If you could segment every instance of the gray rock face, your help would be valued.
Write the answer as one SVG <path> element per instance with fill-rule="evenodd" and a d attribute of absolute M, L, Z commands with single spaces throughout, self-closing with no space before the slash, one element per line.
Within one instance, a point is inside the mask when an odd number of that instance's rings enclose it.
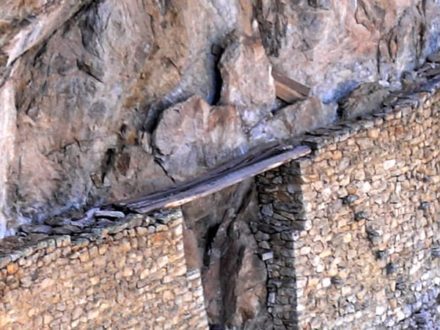
<path fill-rule="evenodd" d="M 76 7 L 63 16 L 62 28 L 40 17 L 55 32 L 46 42 L 38 43 L 7 67 L 10 77 L 1 88 L 1 94 L 13 95 L 2 97 L 2 109 L 8 109 L 0 115 L 8 129 L 2 135 L 2 142 L 8 147 L 7 160 L 1 162 L 0 176 L 7 185 L 2 185 L 2 209 L 13 209 L 26 217 L 36 220 L 69 208 L 127 197 L 140 192 L 156 190 L 172 183 L 155 160 L 150 143 L 150 135 L 160 109 L 198 91 L 209 100 L 214 93 L 214 59 L 210 54 L 210 44 L 230 31 L 236 19 L 238 9 L 231 5 L 228 11 L 219 11 L 220 6 L 227 6 L 222 2 L 211 1 L 195 4 L 180 2 L 131 1 L 123 2 L 110 0 L 95 3 L 83 8 L 71 21 L 66 20 L 75 13 Z M 27 12 L 34 21 L 41 16 L 33 16 L 31 4 L 8 2 L 0 6 L 2 14 L 8 12 L 8 21 L 27 18 Z M 6 54 L 14 41 L 13 36 L 20 32 L 8 24 L 3 35 L 1 51 Z M 51 16 L 52 11 L 67 6 L 63 1 L 48 7 L 36 2 L 34 10 Z M 196 15 L 208 24 L 199 27 L 192 18 Z M 23 52 L 28 46 L 20 46 Z"/>
<path fill-rule="evenodd" d="M 38 223 L 21 227 L 30 232 L 43 232 L 50 229 L 40 224 L 65 211 L 92 207 L 107 202 L 161 189 L 197 176 L 261 143 L 271 140 L 284 140 L 334 121 L 338 102 L 342 99 L 343 118 L 374 110 L 383 100 L 388 92 L 376 83 L 399 88 L 401 74 L 422 64 L 426 56 L 440 48 L 440 3 L 436 0 L 295 0 L 252 1 L 242 0 L 103 0 L 99 1 L 83 0 L 5 0 L 0 3 L 0 195 L 0 237 L 11 234 L 24 222 Z M 255 253 L 257 244 L 249 225 L 256 216 L 257 209 L 250 182 L 184 206 L 188 229 L 186 237 L 192 267 L 202 269 L 207 305 L 211 323 L 246 329 L 265 329 L 266 270 L 263 262 Z M 271 73 L 273 69 L 294 80 L 312 88 L 309 99 L 286 105 L 275 99 L 275 88 Z M 95 221 L 92 215 L 71 223 L 61 220 L 52 232 L 58 234 L 73 232 Z M 99 219 L 98 223 L 105 225 L 108 219 Z M 222 52 L 211 51 L 228 45 Z M 237 37 L 228 43 L 232 34 Z"/>
<path fill-rule="evenodd" d="M 23 2 L 19 2 L 12 0 L 8 0 L 1 3 L 0 20 L 0 82 L 4 79 L 8 71 L 8 66 L 27 51 L 42 42 L 52 33 L 61 26 L 81 9 L 91 3 L 91 0 L 58 0 L 49 2 L 38 0 L 31 0 Z"/>
<path fill-rule="evenodd" d="M 6 0 L 0 4 L 0 146 L 3 153 L 0 162 L 0 237 L 13 232 L 14 219 L 26 219 L 38 222 L 69 209 L 95 205 L 145 192 L 156 190 L 197 175 L 267 139 L 284 139 L 333 120 L 337 101 L 363 82 L 380 81 L 397 87 L 402 71 L 411 69 L 422 63 L 427 55 L 440 47 L 440 4 L 435 0 L 343 1 L 254 1 L 224 0 L 180 1 L 127 0 L 81 1 L 59 0 L 50 2 L 37 0 L 21 1 Z M 312 88 L 312 98 L 277 110 L 271 73 L 272 68 L 295 80 Z M 238 37 L 222 54 L 210 51 L 214 45 L 225 45 L 233 30 Z M 194 103 L 194 109 L 180 105 L 182 114 L 176 114 L 175 105 L 186 100 Z M 192 95 L 201 95 L 198 103 L 191 99 Z M 222 106 L 210 105 L 219 99 Z"/>
<path fill-rule="evenodd" d="M 261 43 L 258 39 L 244 38 L 233 43 L 227 47 L 220 61 L 220 70 L 223 81 L 220 103 L 225 104 L 229 104 L 234 105 L 240 109 L 241 116 L 245 125 L 251 127 L 255 125 L 263 118 L 269 114 L 275 100 L 275 87 L 274 80 L 272 76 L 272 67 Z"/>
<path fill-rule="evenodd" d="M 197 248 L 192 247 L 191 264 L 201 269 L 206 307 L 210 324 L 224 327 L 242 329 L 267 329 L 266 324 L 268 317 L 265 306 L 267 293 L 266 288 L 267 275 L 264 263 L 255 252 L 257 248 L 257 243 L 250 227 L 250 223 L 258 218 L 258 204 L 253 182 L 249 181 L 229 188 L 224 191 L 191 203 L 184 206 L 183 211 L 192 236 Z"/>
<path fill-rule="evenodd" d="M 303 101 L 298 101 L 277 111 L 273 116 L 257 125 L 251 132 L 252 139 L 258 141 L 277 140 L 281 140 L 290 138 L 311 130 L 324 126 L 330 122 L 334 121 L 336 117 L 335 107 L 324 105 L 317 97 L 311 97 Z"/>
<path fill-rule="evenodd" d="M 279 71 L 285 72 L 296 80 L 313 87 L 313 92 L 326 103 L 335 101 L 357 86 L 360 82 L 381 80 L 396 81 L 402 71 L 411 69 L 423 62 L 426 55 L 439 48 L 439 15 L 440 7 L 437 1 L 401 0 L 376 1 L 372 0 L 353 1 L 339 0 L 313 1 L 294 1 L 277 0 L 273 1 L 257 1 L 256 10 L 263 41 L 271 57 L 274 67 Z"/>
<path fill-rule="evenodd" d="M 247 138 L 243 132 L 242 123 L 238 112 L 234 106 L 222 106 L 212 107 L 197 95 L 164 111 L 153 137 L 153 143 L 158 153 L 158 157 L 169 175 L 179 182 L 193 177 L 236 155 L 243 154 L 247 149 Z"/>
<path fill-rule="evenodd" d="M 351 93 L 340 101 L 340 116 L 344 119 L 350 119 L 355 118 L 363 114 L 367 114 L 372 112 L 380 108 L 384 101 L 390 93 L 389 89 L 384 87 L 377 83 L 367 83 L 363 84 L 357 88 Z"/>

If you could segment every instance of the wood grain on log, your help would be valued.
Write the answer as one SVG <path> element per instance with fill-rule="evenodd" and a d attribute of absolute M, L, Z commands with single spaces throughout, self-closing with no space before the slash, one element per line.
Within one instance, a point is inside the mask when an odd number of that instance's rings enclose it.
<path fill-rule="evenodd" d="M 295 101 L 303 99 L 309 96 L 310 88 L 296 81 L 289 78 L 283 74 L 275 70 L 271 73 L 275 81 L 276 95 L 279 98 L 288 103 L 292 103 Z"/>
<path fill-rule="evenodd" d="M 269 149 L 261 150 L 256 150 L 245 156 L 237 160 L 225 164 L 206 175 L 198 179 L 183 184 L 170 189 L 134 199 L 114 204 L 117 207 L 122 207 L 140 213 L 146 213 L 161 208 L 170 208 L 177 207 L 197 199 L 219 191 L 238 183 L 244 180 L 280 166 L 285 163 L 290 161 L 307 155 L 311 153 L 311 149 L 306 146 L 277 146 Z"/>

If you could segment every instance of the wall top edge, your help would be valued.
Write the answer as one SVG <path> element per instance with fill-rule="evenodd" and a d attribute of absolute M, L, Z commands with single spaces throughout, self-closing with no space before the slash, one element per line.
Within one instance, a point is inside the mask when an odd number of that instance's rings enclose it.
<path fill-rule="evenodd" d="M 0 270 L 8 266 L 7 265 L 20 259 L 28 257 L 42 250 L 50 251 L 59 248 L 68 246 L 79 249 L 87 246 L 93 243 L 99 243 L 116 239 L 118 234 L 124 231 L 131 230 L 138 235 L 147 236 L 159 232 L 166 231 L 183 223 L 183 216 L 180 209 L 167 209 L 153 212 L 148 215 L 131 213 L 119 218 L 114 218 L 110 220 L 109 217 L 104 218 L 109 221 L 89 225 L 82 228 L 78 228 L 78 232 L 72 232 L 68 234 L 60 234 L 60 230 L 50 233 L 43 233 L 44 229 L 48 229 L 48 225 L 30 225 L 36 232 L 7 237 L 0 241 Z M 63 227 L 72 229 L 71 224 L 67 227 Z M 64 228 L 60 226 L 57 228 Z"/>

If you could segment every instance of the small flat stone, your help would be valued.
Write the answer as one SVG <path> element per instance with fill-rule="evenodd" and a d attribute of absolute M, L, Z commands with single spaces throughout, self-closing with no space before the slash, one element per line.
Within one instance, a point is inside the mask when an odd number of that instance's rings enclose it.
<path fill-rule="evenodd" d="M 386 271 L 387 275 L 390 275 L 396 272 L 398 268 L 397 265 L 391 262 L 386 265 Z"/>
<path fill-rule="evenodd" d="M 260 241 L 262 242 L 258 243 L 259 248 L 266 250 L 269 250 L 271 248 L 268 242 L 266 241 Z"/>
<path fill-rule="evenodd" d="M 262 260 L 265 261 L 272 259 L 273 259 L 274 256 L 272 251 L 270 252 L 269 252 L 262 254 Z"/>
<path fill-rule="evenodd" d="M 58 226 L 63 226 L 67 224 L 70 224 L 71 220 L 70 219 L 55 217 L 56 218 L 51 218 L 44 220 L 45 224 L 53 227 Z"/>
<path fill-rule="evenodd" d="M 82 232 L 81 231 L 81 229 L 79 227 L 71 225 L 65 225 L 65 226 L 53 228 L 53 232 L 54 234 L 63 235 L 69 235 Z"/>
<path fill-rule="evenodd" d="M 360 198 L 356 195 L 350 195 L 346 196 L 343 200 L 343 203 L 347 205 L 350 205 L 357 201 Z"/>
<path fill-rule="evenodd" d="M 101 227 L 105 227 L 109 226 L 114 225 L 114 222 L 108 219 L 104 218 L 97 220 L 97 226 Z"/>
<path fill-rule="evenodd" d="M 356 212 L 354 217 L 355 219 L 355 221 L 359 221 L 367 219 L 368 217 L 367 213 L 364 211 L 358 211 L 360 212 Z"/>
<path fill-rule="evenodd" d="M 175 219 L 174 216 L 173 212 L 170 211 L 172 210 L 163 210 L 159 212 L 155 212 L 153 215 L 153 217 L 158 223 L 162 224 L 166 224 L 165 225 L 169 223 L 173 220 Z"/>
<path fill-rule="evenodd" d="M 419 209 L 420 208 L 422 210 L 428 210 L 430 206 L 430 203 L 425 201 L 421 202 Z"/>
<path fill-rule="evenodd" d="M 91 219 L 85 219 L 74 221 L 72 221 L 71 225 L 81 228 L 90 227 L 94 225 L 95 223 L 94 219 L 93 218 Z"/>
<path fill-rule="evenodd" d="M 396 283 L 396 289 L 402 291 L 406 289 L 407 287 L 406 283 L 401 279 L 399 279 Z"/>
<path fill-rule="evenodd" d="M 35 244 L 47 238 L 47 235 L 39 233 L 34 233 L 27 235 L 25 238 L 26 242 L 31 244 Z"/>
<path fill-rule="evenodd" d="M 380 242 L 382 234 L 378 231 L 370 227 L 367 227 L 366 229 L 367 237 L 370 242 L 374 244 L 378 244 Z"/>
<path fill-rule="evenodd" d="M 368 235 L 368 236 L 375 237 L 379 237 L 381 236 L 380 232 L 379 232 L 376 230 L 370 227 L 368 227 L 367 226 L 366 231 Z"/>
<path fill-rule="evenodd" d="M 380 250 L 376 251 L 375 255 L 377 260 L 385 260 L 388 255 L 388 254 L 386 250 Z"/>
<path fill-rule="evenodd" d="M 333 285 L 338 286 L 342 285 L 344 282 L 339 276 L 335 276 L 331 278 L 331 282 Z"/>
<path fill-rule="evenodd" d="M 33 225 L 30 224 L 26 225 L 22 225 L 20 228 L 20 230 L 26 233 L 31 234 L 29 233 L 47 234 L 47 235 L 51 234 L 53 229 L 51 226 L 43 225 Z"/>
<path fill-rule="evenodd" d="M 125 214 L 123 212 L 119 211 L 103 210 L 99 210 L 94 213 L 94 216 L 97 218 L 112 218 L 117 219 L 126 217 L 125 216 Z"/>
<path fill-rule="evenodd" d="M 8 256 L 0 256 L 0 269 L 1 269 L 5 267 L 11 262 L 11 258 Z"/>
<path fill-rule="evenodd" d="M 435 258 L 440 258 L 440 247 L 433 247 L 431 251 L 432 257 Z"/>
<path fill-rule="evenodd" d="M 388 170 L 392 168 L 396 165 L 396 160 L 392 159 L 390 160 L 384 161 L 383 166 L 384 170 Z"/>

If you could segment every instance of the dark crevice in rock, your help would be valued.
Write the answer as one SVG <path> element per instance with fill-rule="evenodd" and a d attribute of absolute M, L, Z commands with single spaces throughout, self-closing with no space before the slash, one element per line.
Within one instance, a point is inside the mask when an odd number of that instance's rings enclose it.
<path fill-rule="evenodd" d="M 280 48 L 283 46 L 284 38 L 286 37 L 287 27 L 287 18 L 285 15 L 285 2 L 280 0 L 275 0 L 269 4 L 263 0 L 257 0 L 254 8 L 255 12 L 254 16 L 255 16 L 259 24 L 259 28 L 262 38 L 263 44 L 267 52 L 271 56 L 278 57 Z"/>
<path fill-rule="evenodd" d="M 219 65 L 224 49 L 222 46 L 213 44 L 211 51 L 211 55 L 213 63 L 213 70 L 212 74 L 213 78 L 213 90 L 211 100 L 209 100 L 210 105 L 215 105 L 219 103 L 221 97 L 221 93 L 223 81 L 219 67 Z"/>
<path fill-rule="evenodd" d="M 101 77 L 102 75 L 103 77 L 103 73 L 98 71 L 98 70 L 89 64 L 88 64 L 83 61 L 78 59 L 77 61 L 77 65 L 78 69 L 91 77 L 100 83 L 104 83 Z"/>
<path fill-rule="evenodd" d="M 220 224 L 216 224 L 213 226 L 209 227 L 207 231 L 204 239 L 205 241 L 205 251 L 203 257 L 203 263 L 205 267 L 208 267 L 210 263 L 210 257 L 212 250 L 212 246 L 214 242 L 214 240 L 217 234 Z"/>
<path fill-rule="evenodd" d="M 273 115 L 280 111 L 281 110 L 287 107 L 296 103 L 297 102 L 290 104 L 283 100 L 279 98 L 276 98 L 276 99 L 273 106 L 271 110 L 271 114 Z"/>
<path fill-rule="evenodd" d="M 77 14 L 78 16 L 72 21 L 78 21 L 79 23 L 81 35 L 81 39 L 83 47 L 92 54 L 97 57 L 99 57 L 99 49 L 101 48 L 99 44 L 99 38 L 97 38 L 102 32 L 105 28 L 105 25 L 103 25 L 103 19 L 99 17 L 99 13 L 98 8 L 101 3 L 106 0 L 99 0 L 91 3 L 86 6 Z"/>
<path fill-rule="evenodd" d="M 107 150 L 103 159 L 103 161 L 101 165 L 101 183 L 103 183 L 105 179 L 106 176 L 113 166 L 114 166 L 116 158 L 117 150 L 112 148 Z"/>
<path fill-rule="evenodd" d="M 163 98 L 162 100 L 154 102 L 147 106 L 146 106 L 144 111 L 143 111 L 145 118 L 143 121 L 143 125 L 142 129 L 148 133 L 153 134 L 157 127 L 161 119 L 162 113 L 167 109 L 178 103 L 183 102 L 191 96 L 186 93 L 174 96 L 171 92 L 170 95 Z"/>
<path fill-rule="evenodd" d="M 163 172 L 175 185 L 176 181 L 173 177 L 173 176 L 169 174 L 161 159 L 157 156 L 159 153 L 158 149 L 152 145 L 153 154 L 154 158 L 154 162 L 161 168 Z"/>
<path fill-rule="evenodd" d="M 222 192 L 185 206 L 183 210 L 188 227 L 194 231 L 199 248 L 204 260 L 201 265 L 202 275 L 207 311 L 212 328 L 260 329 L 260 321 L 266 318 L 264 305 L 266 300 L 266 270 L 264 265 L 256 254 L 257 246 L 250 224 L 258 214 L 258 208 L 253 180 L 247 180 Z M 202 209 L 198 209 L 198 205 L 204 205 Z"/>

